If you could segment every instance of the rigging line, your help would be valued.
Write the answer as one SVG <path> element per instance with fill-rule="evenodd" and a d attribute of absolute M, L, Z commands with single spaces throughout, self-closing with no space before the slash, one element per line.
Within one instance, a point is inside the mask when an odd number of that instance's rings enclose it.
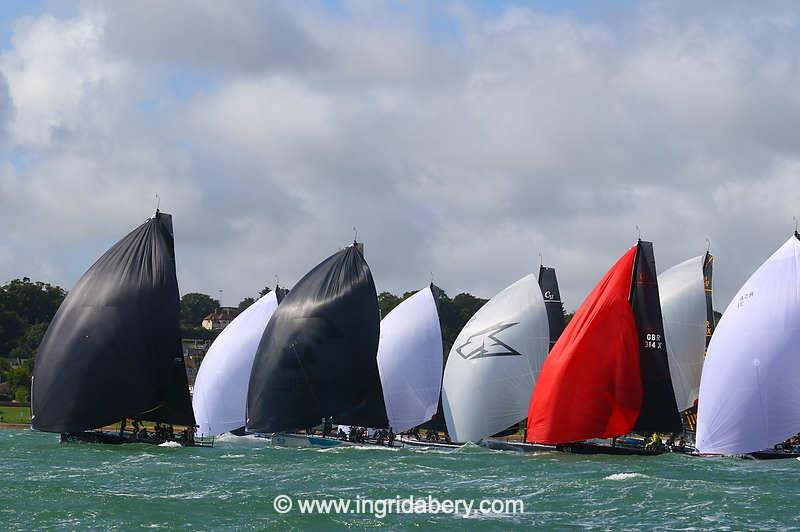
<path fill-rule="evenodd" d="M 159 212 L 160 206 L 160 197 L 158 193 L 155 193 L 154 198 L 155 196 L 156 202 L 156 214 L 160 213 Z"/>
<path fill-rule="evenodd" d="M 358 231 L 356 226 L 353 226 L 354 236 L 354 244 L 358 242 L 357 241 Z"/>
<path fill-rule="evenodd" d="M 638 224 L 636 224 L 635 227 L 637 234 L 637 240 L 641 241 L 641 232 L 640 228 Z"/>

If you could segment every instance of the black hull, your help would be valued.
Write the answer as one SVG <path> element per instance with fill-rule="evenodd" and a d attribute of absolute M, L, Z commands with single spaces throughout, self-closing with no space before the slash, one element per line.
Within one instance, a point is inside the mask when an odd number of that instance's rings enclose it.
<path fill-rule="evenodd" d="M 800 453 L 795 452 L 775 451 L 758 451 L 742 455 L 743 458 L 758 460 L 766 460 L 785 459 L 800 458 Z"/>
<path fill-rule="evenodd" d="M 509 451 L 528 453 L 548 452 L 555 451 L 557 447 L 550 445 L 546 445 L 518 442 L 512 442 L 501 440 L 491 439 L 487 439 L 481 441 L 478 445 L 492 450 Z"/>
<path fill-rule="evenodd" d="M 85 431 L 84 432 L 60 433 L 60 442 L 65 443 L 78 442 L 107 444 L 116 445 L 136 443 L 143 444 L 160 445 L 168 441 L 177 443 L 184 447 L 195 446 L 211 446 L 201 442 L 183 441 L 179 438 L 169 440 L 161 438 L 145 438 L 135 437 L 131 434 L 127 433 L 121 435 L 117 432 Z"/>
<path fill-rule="evenodd" d="M 653 456 L 663 454 L 667 451 L 663 449 L 652 450 L 639 447 L 619 444 L 615 446 L 604 444 L 585 442 L 576 442 L 568 444 L 556 445 L 558 451 L 575 454 L 581 454 L 594 455 L 598 454 L 611 455 L 624 455 Z"/>

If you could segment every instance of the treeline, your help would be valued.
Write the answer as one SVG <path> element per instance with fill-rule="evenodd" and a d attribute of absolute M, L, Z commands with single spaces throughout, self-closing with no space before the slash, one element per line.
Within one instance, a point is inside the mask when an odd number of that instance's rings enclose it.
<path fill-rule="evenodd" d="M 30 378 L 33 366 L 33 359 L 49 323 L 66 295 L 66 291 L 60 287 L 41 282 L 32 282 L 28 277 L 15 279 L 0 287 L 0 358 L 0 383 L 4 383 L 0 389 L 0 397 L 22 401 L 29 400 Z M 7 361 L 1 358 L 21 359 L 22 363 L 14 367 Z"/>
<path fill-rule="evenodd" d="M 0 400 L 28 401 L 30 396 L 30 381 L 35 355 L 50 322 L 68 293 L 62 287 L 26 278 L 15 279 L 0 287 Z M 443 291 L 439 291 L 439 313 L 446 356 L 459 332 L 474 313 L 487 301 L 467 293 L 462 293 L 451 298 Z M 204 317 L 220 308 L 220 302 L 205 293 L 188 293 L 181 298 L 180 307 L 181 333 L 182 338 L 213 340 L 220 332 L 203 329 L 201 324 Z M 381 316 L 385 316 L 396 306 L 416 292 L 411 290 L 399 296 L 385 291 L 377 295 Z M 243 298 L 237 308 L 240 313 L 254 303 L 256 299 L 270 292 L 271 288 L 265 287 L 256 296 Z"/>

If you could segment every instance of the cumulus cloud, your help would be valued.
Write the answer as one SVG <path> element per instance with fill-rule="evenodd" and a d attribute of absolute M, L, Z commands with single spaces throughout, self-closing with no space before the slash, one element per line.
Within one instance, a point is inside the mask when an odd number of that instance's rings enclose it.
<path fill-rule="evenodd" d="M 550 12 L 510 5 L 488 14 L 468 5 L 244 2 L 236 5 L 203 2 L 85 3 L 71 19 L 44 14 L 17 22 L 10 46 L 0 54 L 0 72 L 8 81 L 8 161 L 0 170 L 0 222 L 31 212 L 32 223 L 14 227 L 0 247 L 16 251 L 0 260 L 0 277 L 46 273 L 68 286 L 104 247 L 149 213 L 155 191 L 175 219 L 182 290 L 224 291 L 224 301 L 230 305 L 280 276 L 287 285 L 348 240 L 357 226 L 379 288 L 400 291 L 424 285 L 432 275 L 451 294 L 466 290 L 487 297 L 544 263 L 556 266 L 567 306 L 574 309 L 610 264 L 636 240 L 635 225 L 653 242 L 660 269 L 704 252 L 707 236 L 718 256 L 715 279 L 719 309 L 762 260 L 787 237 L 800 195 L 796 184 L 800 147 L 793 129 L 800 118 L 799 9 L 792 3 L 703 5 L 648 2 L 603 17 L 603 12 Z"/>

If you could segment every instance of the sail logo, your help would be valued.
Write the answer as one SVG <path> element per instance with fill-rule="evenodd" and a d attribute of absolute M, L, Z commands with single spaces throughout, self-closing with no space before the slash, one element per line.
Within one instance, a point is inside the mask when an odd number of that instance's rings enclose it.
<path fill-rule="evenodd" d="M 523 355 L 505 343 L 497 337 L 498 334 L 518 324 L 518 322 L 512 323 L 506 323 L 500 322 L 469 336 L 463 344 L 456 348 L 456 352 L 465 360 L 473 360 L 490 357 L 501 356 L 521 356 Z"/>
<path fill-rule="evenodd" d="M 552 291 L 548 290 L 547 289 L 544 293 L 544 299 L 547 300 L 553 300 L 554 298 Z"/>
<path fill-rule="evenodd" d="M 755 296 L 753 291 L 749 291 L 749 292 L 742 294 L 739 298 L 737 302 L 737 308 L 742 308 L 748 300 Z"/>

